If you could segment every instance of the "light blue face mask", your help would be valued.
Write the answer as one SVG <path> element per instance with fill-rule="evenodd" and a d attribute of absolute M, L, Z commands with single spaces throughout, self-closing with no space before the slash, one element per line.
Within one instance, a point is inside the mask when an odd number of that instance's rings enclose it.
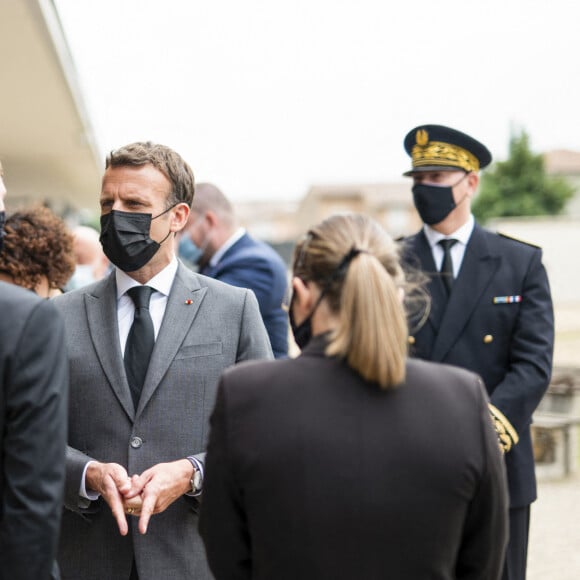
<path fill-rule="evenodd" d="M 193 265 L 197 265 L 203 254 L 203 250 L 194 243 L 189 236 L 185 234 L 181 237 L 178 248 L 178 256 Z"/>
<path fill-rule="evenodd" d="M 77 265 L 73 274 L 71 278 L 68 282 L 65 287 L 66 291 L 72 290 L 83 287 L 96 281 L 96 279 L 93 274 L 93 266 L 89 264 L 85 265 Z"/>

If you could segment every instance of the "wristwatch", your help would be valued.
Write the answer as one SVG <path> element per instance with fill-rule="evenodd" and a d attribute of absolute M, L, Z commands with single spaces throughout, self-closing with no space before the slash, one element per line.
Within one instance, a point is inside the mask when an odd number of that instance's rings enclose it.
<path fill-rule="evenodd" d="M 202 491 L 203 479 L 203 469 L 199 461 L 195 457 L 189 456 L 187 458 L 193 466 L 194 471 L 191 480 L 190 478 L 191 489 L 190 493 L 195 496 L 199 495 Z"/>

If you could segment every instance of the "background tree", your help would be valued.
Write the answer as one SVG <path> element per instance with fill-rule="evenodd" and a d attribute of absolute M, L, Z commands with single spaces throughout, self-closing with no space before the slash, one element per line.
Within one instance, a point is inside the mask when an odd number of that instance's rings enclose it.
<path fill-rule="evenodd" d="M 542 155 L 535 154 L 530 150 L 528 134 L 522 129 L 518 135 L 512 134 L 509 147 L 509 156 L 507 160 L 495 163 L 490 170 L 483 172 L 480 191 L 473 204 L 473 213 L 482 224 L 489 219 L 495 217 L 554 215 L 561 213 L 567 202 L 574 194 L 574 189 L 564 178 L 551 176 L 546 173 Z"/>

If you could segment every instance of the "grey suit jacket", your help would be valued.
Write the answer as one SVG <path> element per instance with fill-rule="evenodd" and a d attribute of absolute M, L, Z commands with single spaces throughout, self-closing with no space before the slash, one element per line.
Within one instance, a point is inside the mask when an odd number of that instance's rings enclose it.
<path fill-rule="evenodd" d="M 208 419 L 214 405 L 218 378 L 222 370 L 242 360 L 273 357 L 254 294 L 190 272 L 180 263 L 168 300 L 165 314 L 153 352 L 138 408 L 134 409 L 125 373 L 118 335 L 115 276 L 58 298 L 56 302 L 64 316 L 70 356 L 71 385 L 65 502 L 59 557 L 63 578 L 128 580 L 133 559 L 136 563 L 140 580 L 211 578 L 197 529 L 197 499 L 183 496 L 162 513 L 154 515 L 146 535 L 139 535 L 135 519 L 131 521 L 129 535 L 121 538 L 109 508 L 102 498 L 92 503 L 79 497 L 79 489 L 83 468 L 90 459 L 106 462 L 116 462 L 126 467 L 129 474 L 140 473 L 153 465 L 204 452 L 208 436 Z"/>

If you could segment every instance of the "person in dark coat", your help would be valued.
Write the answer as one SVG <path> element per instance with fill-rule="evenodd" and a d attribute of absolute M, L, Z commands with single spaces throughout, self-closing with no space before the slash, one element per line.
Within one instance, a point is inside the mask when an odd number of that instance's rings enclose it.
<path fill-rule="evenodd" d="M 57 547 L 64 489 L 67 416 L 68 366 L 64 338 L 64 325 L 52 303 L 39 297 L 33 291 L 0 281 L 0 580 L 44 580 L 60 578 L 55 560 Z M 6 192 L 2 178 L 2 169 L 0 164 L 0 253 L 4 237 L 4 196 Z"/>
<path fill-rule="evenodd" d="M 491 163 L 491 154 L 484 145 L 461 131 L 438 125 L 423 125 L 411 130 L 405 138 L 404 147 L 412 159 L 412 168 L 405 175 L 412 177 L 414 203 L 425 225 L 418 233 L 404 240 L 405 263 L 412 268 L 420 268 L 429 278 L 428 290 L 432 299 L 429 317 L 423 324 L 415 323 L 410 338 L 411 354 L 417 358 L 460 366 L 477 373 L 482 377 L 491 401 L 490 409 L 505 456 L 510 496 L 510 538 L 503 580 L 525 580 L 530 505 L 536 498 L 536 485 L 530 427 L 532 415 L 548 387 L 551 375 L 554 338 L 553 310 L 548 280 L 540 248 L 484 229 L 476 223 L 471 213 L 471 202 L 479 184 L 479 170 Z"/>
<path fill-rule="evenodd" d="M 211 424 L 200 525 L 210 567 L 217 580 L 268 579 L 390 579 L 497 580 L 500 576 L 507 539 L 507 487 L 502 459 L 488 411 L 488 400 L 480 377 L 463 369 L 406 358 L 407 326 L 402 300 L 406 285 L 396 245 L 378 224 L 364 215 L 335 215 L 310 230 L 295 252 L 291 322 L 297 344 L 303 347 L 300 357 L 280 361 L 244 363 L 222 374 Z"/>

